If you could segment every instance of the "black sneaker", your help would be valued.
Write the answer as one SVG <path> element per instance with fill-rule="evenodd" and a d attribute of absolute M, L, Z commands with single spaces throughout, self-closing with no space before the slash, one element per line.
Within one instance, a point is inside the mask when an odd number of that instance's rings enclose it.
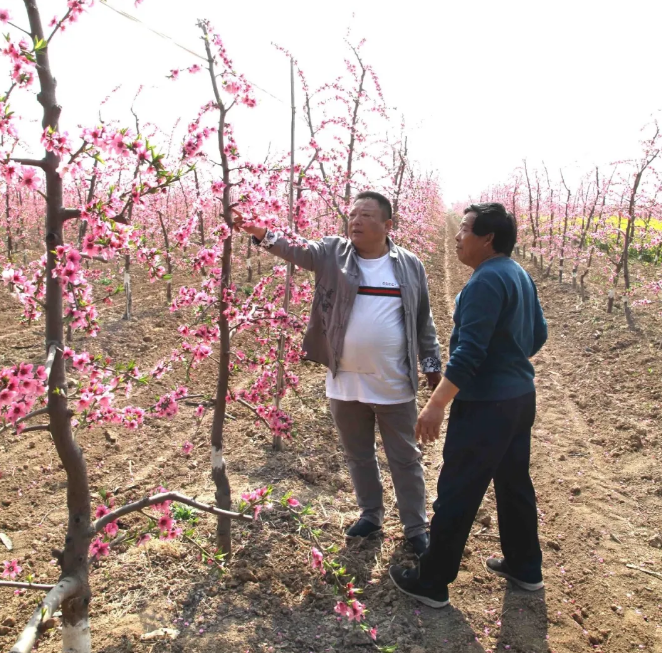
<path fill-rule="evenodd" d="M 486 562 L 487 569 L 494 574 L 510 581 L 522 589 L 529 591 L 536 591 L 544 587 L 544 583 L 542 580 L 532 583 L 521 580 L 513 576 L 507 564 L 503 558 L 488 558 Z"/>
<path fill-rule="evenodd" d="M 398 565 L 390 566 L 389 574 L 396 587 L 405 594 L 432 608 L 442 608 L 450 604 L 447 586 L 438 587 L 428 586 L 419 580 L 419 572 L 418 568 L 406 569 Z"/>
<path fill-rule="evenodd" d="M 407 541 L 413 550 L 414 554 L 419 557 L 426 551 L 429 545 L 429 535 L 426 533 L 422 533 L 407 539 Z"/>
<path fill-rule="evenodd" d="M 347 538 L 367 538 L 382 530 L 381 527 L 365 519 L 361 518 L 355 523 L 347 529 L 345 534 Z"/>

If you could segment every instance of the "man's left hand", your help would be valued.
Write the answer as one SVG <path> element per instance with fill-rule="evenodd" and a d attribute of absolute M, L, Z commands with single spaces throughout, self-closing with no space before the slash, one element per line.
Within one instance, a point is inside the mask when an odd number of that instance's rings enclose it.
<path fill-rule="evenodd" d="M 425 374 L 427 381 L 428 387 L 433 391 L 438 386 L 441 381 L 442 377 L 441 372 L 430 372 Z"/>

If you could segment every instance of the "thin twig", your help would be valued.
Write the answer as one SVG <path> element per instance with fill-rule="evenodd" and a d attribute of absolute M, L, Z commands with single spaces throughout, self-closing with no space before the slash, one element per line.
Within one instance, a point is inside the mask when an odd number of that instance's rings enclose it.
<path fill-rule="evenodd" d="M 16 420 L 13 424 L 8 424 L 0 429 L 0 435 L 11 427 L 15 427 L 19 424 L 28 420 L 34 417 L 48 413 L 48 408 L 46 407 L 32 412 L 21 418 Z"/>
<path fill-rule="evenodd" d="M 48 424 L 42 424 L 40 425 L 36 425 L 28 427 L 22 430 L 22 433 L 25 433 L 39 431 L 49 431 L 50 433 L 50 425 Z"/>
<path fill-rule="evenodd" d="M 174 501 L 188 505 L 205 512 L 234 519 L 252 522 L 254 521 L 253 517 L 247 514 L 223 510 L 213 506 L 199 502 L 191 498 L 177 492 L 167 492 L 148 496 L 136 502 L 125 505 L 108 513 L 93 523 L 91 527 L 91 536 L 102 530 L 109 523 L 123 516 L 143 509 L 156 504 L 161 504 L 167 501 Z"/>
<path fill-rule="evenodd" d="M 192 544 L 199 549 L 202 553 L 208 557 L 208 559 L 213 560 L 214 563 L 220 571 L 225 571 L 223 565 L 218 562 L 212 554 L 211 554 L 193 539 L 186 535 L 183 535 L 183 538 L 187 541 Z"/>
<path fill-rule="evenodd" d="M 0 587 L 8 587 L 24 589 L 46 590 L 49 591 L 53 589 L 56 585 L 48 584 L 43 584 L 31 583 L 12 581 L 0 581 Z"/>
<path fill-rule="evenodd" d="M 235 397 L 234 400 L 235 401 L 246 407 L 252 411 L 267 427 L 267 428 L 271 429 L 270 425 L 265 418 L 258 414 L 257 408 L 248 402 L 240 398 Z"/>
<path fill-rule="evenodd" d="M 661 580 L 662 580 L 662 574 L 657 572 L 640 567 L 637 566 L 632 564 L 626 564 L 626 567 L 630 569 L 637 570 L 644 573 L 652 576 Z"/>

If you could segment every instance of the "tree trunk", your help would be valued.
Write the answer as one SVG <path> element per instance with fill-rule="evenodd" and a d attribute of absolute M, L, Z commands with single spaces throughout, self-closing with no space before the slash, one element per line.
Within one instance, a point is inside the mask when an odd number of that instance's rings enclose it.
<path fill-rule="evenodd" d="M 164 239 L 166 268 L 168 277 L 166 280 L 166 302 L 169 307 L 172 303 L 172 274 L 173 270 L 170 249 L 169 240 L 167 230 L 164 222 L 162 213 L 158 211 L 158 215 L 163 237 Z"/>
<path fill-rule="evenodd" d="M 350 130 L 350 139 L 348 147 L 348 154 L 346 170 L 346 180 L 344 198 L 345 206 L 349 205 L 351 197 L 351 181 L 354 151 L 356 139 L 356 127 L 358 120 L 358 116 L 359 110 L 363 96 L 363 90 L 366 73 L 366 69 L 357 53 L 355 53 L 362 70 L 357 94 L 355 99 Z M 343 221 L 346 238 L 348 235 L 348 220 L 343 216 Z"/>
<path fill-rule="evenodd" d="M 562 235 L 560 256 L 559 263 L 559 278 L 558 276 L 559 284 L 563 282 L 564 261 L 565 253 L 565 247 L 567 235 L 569 212 L 569 205 L 571 194 L 570 190 L 565 183 L 562 171 L 561 172 L 561 176 L 563 184 L 566 188 L 567 194 L 564 217 L 564 225 Z"/>
<path fill-rule="evenodd" d="M 247 282 L 251 284 L 253 276 L 252 261 L 252 237 L 249 236 L 247 243 L 246 263 L 247 271 Z"/>
<path fill-rule="evenodd" d="M 53 152 L 45 152 L 46 202 L 45 236 L 47 258 L 45 279 L 46 289 L 46 310 L 45 329 L 46 353 L 55 347 L 55 356 L 48 382 L 48 412 L 52 439 L 67 476 L 67 495 L 68 523 L 64 549 L 58 556 L 61 572 L 60 581 L 66 578 L 75 579 L 82 589 L 62 604 L 62 628 L 63 650 L 72 653 L 89 653 L 91 649 L 88 610 L 90 595 L 88 576 L 88 556 L 90 540 L 90 497 L 86 466 L 81 449 L 72 436 L 70 419 L 71 415 L 67 405 L 67 388 L 63 355 L 63 294 L 59 279 L 53 277 L 52 272 L 56 265 L 55 248 L 63 243 L 63 196 L 62 181 L 57 171 L 61 159 Z M 56 84 L 50 68 L 48 46 L 36 52 L 40 92 L 37 97 L 43 108 L 42 126 L 58 132 L 61 109 L 56 100 Z M 45 39 L 36 0 L 24 0 L 33 40 Z"/>
<path fill-rule="evenodd" d="M 124 256 L 124 280 L 123 278 L 126 303 L 125 306 L 125 312 L 122 318 L 124 320 L 131 320 L 132 314 L 132 296 L 131 279 L 130 268 L 131 262 L 129 253 Z"/>
<path fill-rule="evenodd" d="M 226 463 L 223 455 L 225 415 L 230 373 L 230 332 L 228 320 L 225 313 L 228 307 L 225 298 L 225 291 L 231 286 L 232 258 L 232 245 L 233 223 L 231 213 L 231 191 L 230 168 L 224 145 L 224 133 L 227 113 L 218 88 L 214 60 L 208 40 L 207 23 L 201 20 L 199 25 L 204 35 L 204 41 L 212 87 L 219 112 L 218 142 L 224 185 L 222 200 L 222 214 L 229 229 L 229 235 L 223 243 L 223 249 L 221 271 L 221 282 L 219 290 L 219 316 L 218 320 L 220 345 L 219 360 L 219 370 L 216 393 L 216 401 L 211 433 L 211 447 L 212 477 L 216 487 L 215 495 L 217 507 L 226 510 L 231 509 L 231 492 Z M 217 547 L 230 559 L 232 554 L 231 537 L 231 519 L 219 515 L 217 523 Z"/>

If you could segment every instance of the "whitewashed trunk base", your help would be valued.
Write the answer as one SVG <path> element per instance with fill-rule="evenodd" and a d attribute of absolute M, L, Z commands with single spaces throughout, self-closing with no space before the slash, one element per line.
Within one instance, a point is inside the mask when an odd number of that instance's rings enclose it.
<path fill-rule="evenodd" d="M 88 619 L 84 619 L 77 624 L 72 626 L 67 624 L 63 625 L 62 632 L 62 647 L 63 653 L 92 653 L 90 628 Z"/>

